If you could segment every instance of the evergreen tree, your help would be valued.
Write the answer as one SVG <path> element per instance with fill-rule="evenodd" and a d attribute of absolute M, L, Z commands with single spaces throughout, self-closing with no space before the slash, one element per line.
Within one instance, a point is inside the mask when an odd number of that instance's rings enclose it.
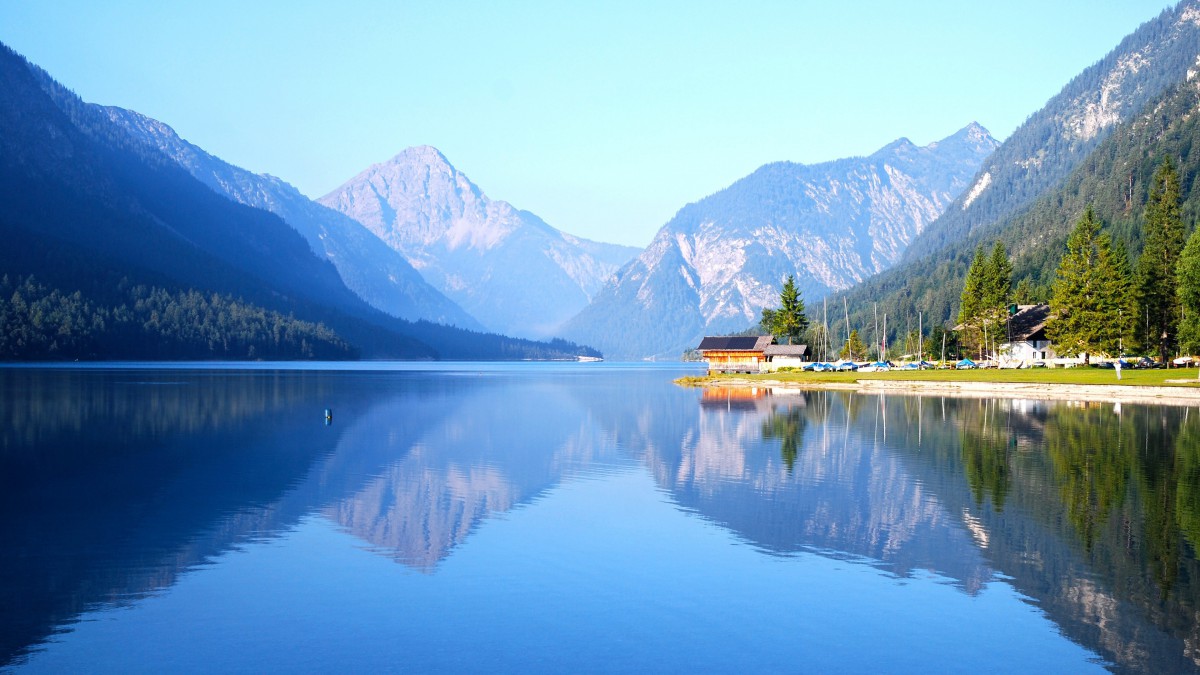
<path fill-rule="evenodd" d="M 1100 227 L 1090 207 L 1078 222 L 1067 241 L 1068 251 L 1061 261 L 1052 290 L 1050 319 L 1047 324 L 1047 333 L 1059 353 L 1068 356 L 1083 354 L 1085 363 L 1089 362 L 1091 354 L 1099 352 L 1117 353 L 1131 307 L 1129 300 L 1130 281 L 1121 268 L 1108 236 L 1099 234 Z"/>
<path fill-rule="evenodd" d="M 849 338 L 839 353 L 839 358 L 852 360 L 856 358 L 865 360 L 868 349 L 866 345 L 861 339 L 857 329 L 851 331 Z"/>
<path fill-rule="evenodd" d="M 792 344 L 800 338 L 806 331 L 808 327 L 808 321 L 803 300 L 796 286 L 792 275 L 788 275 L 780 294 L 781 307 L 777 310 L 764 309 L 763 316 L 764 322 L 770 318 L 771 326 L 770 332 L 778 338 L 787 341 L 787 344 Z"/>
<path fill-rule="evenodd" d="M 1116 285 L 1114 292 L 1116 296 L 1114 301 L 1118 308 L 1118 325 L 1114 327 L 1118 333 L 1118 347 L 1119 356 L 1123 357 L 1126 349 L 1132 348 L 1136 340 L 1134 332 L 1136 322 L 1137 306 L 1133 272 L 1129 260 L 1128 250 L 1123 242 L 1118 242 L 1113 245 L 1112 250 L 1115 271 Z"/>
<path fill-rule="evenodd" d="M 981 292 L 981 309 L 986 312 L 1003 314 L 1012 294 L 1012 266 L 1004 245 L 1001 241 L 997 239 L 983 271 L 984 277 Z"/>
<path fill-rule="evenodd" d="M 1012 292 L 1012 265 L 1002 242 L 997 239 L 985 267 L 980 311 L 983 325 L 990 342 L 994 345 L 1007 340 L 1008 314 L 1007 308 Z"/>
<path fill-rule="evenodd" d="M 760 334 L 774 334 L 775 330 L 776 315 L 778 310 L 770 308 L 763 308 L 761 317 L 758 328 Z"/>
<path fill-rule="evenodd" d="M 1189 238 L 1178 261 L 1176 269 L 1177 296 L 1181 306 L 1183 316 L 1180 322 L 1178 335 L 1180 348 L 1187 354 L 1200 354 L 1200 229 L 1196 229 Z"/>
<path fill-rule="evenodd" d="M 1164 363 L 1168 357 L 1169 349 L 1177 334 L 1178 302 L 1175 281 L 1177 260 L 1184 244 L 1184 233 L 1180 208 L 1180 188 L 1178 175 L 1169 159 L 1163 162 L 1153 177 L 1145 210 L 1143 231 L 1144 247 L 1137 266 L 1137 297 L 1139 305 L 1140 339 L 1143 349 L 1149 350 L 1157 348 Z"/>
<path fill-rule="evenodd" d="M 1048 290 L 1043 286 L 1035 285 L 1031 278 L 1026 276 L 1021 278 L 1014 286 L 1011 297 L 1011 302 L 1021 305 L 1027 305 L 1048 301 Z"/>
<path fill-rule="evenodd" d="M 983 306 L 983 294 L 986 281 L 988 262 L 982 244 L 976 250 L 973 260 L 968 270 L 961 297 L 958 322 L 961 327 L 960 334 L 960 342 L 968 349 L 980 346 L 982 342 L 982 324 L 980 320 L 980 316 Z"/>
<path fill-rule="evenodd" d="M 958 334 L 952 331 L 948 331 L 944 326 L 935 325 L 931 331 L 930 336 L 924 340 L 924 353 L 934 360 L 941 360 L 944 354 L 946 360 L 958 360 L 960 356 L 960 346 Z"/>
<path fill-rule="evenodd" d="M 961 338 L 968 347 L 982 348 L 984 342 L 996 342 L 995 337 L 1004 332 L 1007 305 L 1012 295 L 1012 266 L 1003 243 L 997 239 L 990 254 L 985 254 L 983 246 L 978 246 L 964 285 L 960 306 L 959 323 L 962 327 Z"/>

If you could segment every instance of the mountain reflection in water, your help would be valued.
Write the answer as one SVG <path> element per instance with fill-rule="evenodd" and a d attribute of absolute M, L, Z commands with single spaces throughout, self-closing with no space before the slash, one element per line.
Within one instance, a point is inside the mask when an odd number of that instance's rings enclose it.
<path fill-rule="evenodd" d="M 874 395 L 826 391 L 777 396 L 768 390 L 723 392 L 719 387 L 704 394 L 696 434 L 647 458 L 660 482 L 669 486 L 680 502 L 772 552 L 806 550 L 861 557 L 902 577 L 922 568 L 950 577 L 972 594 L 998 572 L 1050 616 L 1072 640 L 1100 653 L 1117 668 L 1151 672 L 1185 672 L 1200 667 L 1200 568 L 1195 557 L 1200 538 L 1200 413 L 1186 408 L 1010 400 Z"/>
<path fill-rule="evenodd" d="M 868 564 L 902 580 L 930 571 L 972 596 L 1003 578 L 1038 607 L 1071 639 L 1123 670 L 1172 672 L 1196 669 L 1200 660 L 1195 547 L 1200 539 L 1200 414 L 1181 408 L 889 396 L 744 388 L 689 390 L 673 386 L 665 369 L 466 367 L 395 372 L 295 370 L 1 370 L 0 503 L 7 541 L 0 554 L 0 663 L 16 664 L 92 609 L 132 603 L 172 587 L 182 575 L 250 542 L 278 538 L 313 515 L 331 521 L 380 555 L 429 576 L 488 519 L 535 502 L 569 478 L 629 470 L 648 471 L 669 500 L 773 557 L 814 554 Z M 334 409 L 334 424 L 324 426 L 323 409 Z"/>

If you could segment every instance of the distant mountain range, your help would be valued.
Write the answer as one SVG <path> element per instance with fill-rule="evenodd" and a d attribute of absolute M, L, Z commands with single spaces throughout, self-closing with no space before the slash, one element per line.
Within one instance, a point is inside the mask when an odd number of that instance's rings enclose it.
<path fill-rule="evenodd" d="M 625 266 L 586 309 L 566 325 L 564 336 L 585 337 L 612 358 L 678 357 L 684 349 L 697 345 L 702 335 L 740 331 L 757 322 L 763 308 L 775 306 L 784 278 L 791 273 L 809 304 L 832 291 L 846 289 L 891 266 L 918 234 L 944 210 L 965 187 L 998 143 L 978 124 L 973 123 L 949 137 L 921 148 L 903 138 L 866 157 L 845 159 L 809 166 L 787 162 L 768 164 L 716 194 L 685 207 L 658 232 L 650 246 L 638 258 Z"/>
<path fill-rule="evenodd" d="M 217 192 L 237 202 L 275 213 L 305 237 L 312 249 L 332 262 L 347 286 L 374 307 L 391 315 L 412 321 L 425 320 L 482 331 L 483 326 L 426 282 L 405 259 L 352 219 L 316 203 L 279 178 L 251 173 L 217 158 L 181 138 L 167 125 L 135 112 L 116 107 L 95 107 L 99 112 L 130 133 L 131 137 L 175 161 L 195 178 Z"/>
<path fill-rule="evenodd" d="M 425 146 L 406 149 L 385 163 L 373 165 L 318 201 L 358 221 L 414 265 L 432 285 L 463 307 L 489 329 L 512 335 L 547 337 L 557 335 L 561 325 L 583 308 L 620 266 L 637 254 L 637 249 L 578 238 L 553 228 L 532 213 L 516 209 L 505 201 L 492 201 L 434 147 Z"/>
<path fill-rule="evenodd" d="M 1044 296 L 1068 228 L 1089 204 L 1136 258 L 1140 250 L 1140 220 L 1150 175 L 1165 156 L 1182 169 L 1185 218 L 1200 218 L 1200 193 L 1192 190 L 1200 159 L 1190 152 L 1200 138 L 1200 0 L 1187 0 L 1137 29 L 999 144 L 978 123 L 922 148 L 902 138 L 871 155 L 811 165 L 776 162 L 677 212 L 644 251 L 574 237 L 503 201 L 492 200 L 433 147 L 413 147 L 360 173 L 316 203 L 280 179 L 240 170 L 180 138 L 169 126 L 131 111 L 86 103 L 0 44 L 0 237 L 0 271 L 6 288 L 38 289 L 35 309 L 24 297 L 16 314 L 0 305 L 0 356 L 41 340 L 49 358 L 97 355 L 77 350 L 80 332 L 109 330 L 108 343 L 158 340 L 166 322 L 196 350 L 219 343 L 227 356 L 230 341 L 188 330 L 188 311 L 233 314 L 193 318 L 208 331 L 235 323 L 289 348 L 271 354 L 349 354 L 401 358 L 557 358 L 596 353 L 562 340 L 539 342 L 479 332 L 486 330 L 536 339 L 563 337 L 600 348 L 609 359 L 676 358 L 704 335 L 745 331 L 757 322 L 762 309 L 776 304 L 783 278 L 794 275 L 812 314 L 829 294 L 836 308 L 846 301 L 852 327 L 863 329 L 875 311 L 891 316 L 892 338 L 922 312 L 926 326 L 953 318 L 973 248 L 1000 238 L 1014 254 L 1014 280 L 1026 279 L 1031 293 Z M 152 297 L 170 311 L 169 321 L 147 305 L 132 314 L 125 305 Z"/>
<path fill-rule="evenodd" d="M 566 358 L 595 352 L 562 342 L 540 343 L 478 333 L 425 322 L 411 323 L 372 308 L 346 286 L 336 268 L 288 223 L 273 213 L 240 204 L 202 184 L 168 154 L 128 128 L 128 116 L 85 103 L 9 49 L 0 45 L 0 180 L 5 196 L 0 202 L 0 272 L 21 279 L 31 275 L 57 293 L 46 296 L 46 311 L 30 312 L 24 299 L 4 308 L 6 321 L 17 315 L 18 325 L 6 333 L 4 347 L 20 357 L 27 337 L 51 324 L 66 336 L 82 331 L 106 335 L 118 325 L 148 349 L 164 341 L 158 325 L 184 332 L 203 323 L 217 333 L 186 338 L 190 349 L 207 341 L 215 356 L 248 358 L 254 353 L 228 353 L 226 344 L 237 337 L 219 328 L 265 310 L 282 331 L 292 319 L 327 327 L 364 357 L 460 359 Z M 172 306 L 170 316 L 150 315 L 145 323 L 128 320 L 140 310 L 130 304 L 147 295 L 188 300 L 189 306 Z M 58 352 L 54 343 L 34 358 L 105 358 L 105 354 Z M 60 307 L 83 306 L 90 323 L 83 327 L 65 320 Z M 187 312 L 215 309 L 234 313 L 222 317 L 188 316 Z M 125 345 L 121 356 L 136 356 L 136 346 Z M 171 351 L 153 350 L 161 358 L 171 358 Z"/>

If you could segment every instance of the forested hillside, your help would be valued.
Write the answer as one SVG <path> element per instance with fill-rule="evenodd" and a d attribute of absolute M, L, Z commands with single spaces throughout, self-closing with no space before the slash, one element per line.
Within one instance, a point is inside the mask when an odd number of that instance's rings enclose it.
<path fill-rule="evenodd" d="M 67 293 L 38 283 L 32 276 L 20 281 L 4 276 L 0 278 L 0 360 L 193 359 L 259 359 L 274 360 L 319 359 L 332 360 L 358 357 L 357 351 L 322 324 L 314 324 L 240 302 L 228 296 L 205 295 L 195 291 L 173 293 L 161 288 L 119 284 L 115 294 L 123 300 L 118 304 L 94 300 L 78 291 Z"/>
<path fill-rule="evenodd" d="M 1192 0 L 1167 10 L 1138 28 L 1098 62 L 1083 71 L 1014 131 L 983 165 L 971 188 L 967 190 L 913 242 L 903 257 L 908 261 L 919 259 L 1018 212 L 1067 177 L 1118 125 L 1135 117 L 1150 102 L 1179 83 L 1195 65 L 1200 49 L 1200 7 Z"/>
<path fill-rule="evenodd" d="M 1015 216 L 997 222 L 945 247 L 940 253 L 871 279 L 848 294 L 853 325 L 870 325 L 875 306 L 871 298 L 878 298 L 878 312 L 891 316 L 892 336 L 901 333 L 906 321 L 921 311 L 936 322 L 951 321 L 956 315 L 966 273 L 978 245 L 990 246 L 996 240 L 1002 241 L 1013 259 L 1013 280 L 1020 302 L 1049 300 L 1049 287 L 1065 249 L 1068 233 L 1089 205 L 1116 244 L 1124 244 L 1135 264 L 1142 247 L 1141 235 L 1144 209 L 1154 171 L 1169 157 L 1181 175 L 1182 218 L 1190 233 L 1200 212 L 1200 151 L 1200 116 L 1200 90 L 1195 79 L 1176 87 L 1148 105 L 1143 114 L 1118 128 L 1056 189 L 1038 199 Z"/>
<path fill-rule="evenodd" d="M 1187 2 L 1141 27 L 1106 58 L 1077 78 L 998 149 L 981 174 L 1030 150 L 1045 165 L 1062 157 L 1076 157 L 1067 163 L 1056 163 L 1060 170 L 1071 168 L 1038 192 L 1030 178 L 994 179 L 966 209 L 971 190 L 915 242 L 903 263 L 830 300 L 839 307 L 845 296 L 854 326 L 873 326 L 875 313 L 889 316 L 889 338 L 894 340 L 923 313 L 926 325 L 954 322 L 967 270 L 978 245 L 990 248 L 996 240 L 1002 241 L 1012 256 L 1016 302 L 1045 301 L 1069 231 L 1089 204 L 1115 243 L 1126 245 L 1134 264 L 1141 250 L 1140 223 L 1152 175 L 1164 158 L 1171 158 L 1181 174 L 1184 221 L 1190 228 L 1200 209 L 1193 193 L 1200 157 L 1191 154 L 1197 131 L 1195 113 L 1200 102 L 1193 66 L 1199 49 L 1193 8 Z M 1144 102 L 1135 110 L 1120 109 L 1121 122 L 1110 116 L 1113 126 L 1094 130 L 1093 142 L 1068 144 L 1062 130 L 1071 128 L 1066 102 L 1087 99 L 1085 83 L 1103 88 L 1113 81 L 1113 68 L 1125 73 L 1120 83 Z M 1137 54 L 1153 54 L 1159 61 L 1120 68 Z M 1039 150 L 1029 143 L 1040 133 L 1043 145 Z M 1043 172 L 1037 185 L 1046 183 L 1050 175 Z"/>

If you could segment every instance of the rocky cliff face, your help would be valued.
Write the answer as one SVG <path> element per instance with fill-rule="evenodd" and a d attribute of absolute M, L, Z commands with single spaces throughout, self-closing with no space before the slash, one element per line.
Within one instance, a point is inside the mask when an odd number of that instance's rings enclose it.
<path fill-rule="evenodd" d="M 1060 182 L 1086 159 L 1087 155 L 1121 123 L 1130 120 L 1150 102 L 1200 69 L 1200 1 L 1188 0 L 1160 14 L 1129 35 L 1107 55 L 1074 78 L 1041 109 L 1035 112 L 986 160 L 971 185 L 942 216 L 915 241 L 903 257 L 907 261 L 930 255 L 1014 214 Z"/>
<path fill-rule="evenodd" d="M 255 174 L 227 163 L 182 139 L 166 124 L 122 108 L 95 106 L 114 123 L 125 129 L 136 140 L 166 156 L 216 192 L 236 202 L 275 213 L 305 237 L 314 252 L 332 262 L 347 286 L 374 307 L 394 316 L 413 321 L 424 320 L 478 330 L 483 326 L 432 286 L 400 255 L 381 242 L 358 222 L 310 200 L 289 184 L 272 176 Z"/>
<path fill-rule="evenodd" d="M 560 232 L 529 212 L 519 210 L 505 202 L 491 200 L 435 148 L 424 146 L 407 149 L 386 162 L 372 166 L 318 201 L 358 221 L 414 265 L 428 281 L 491 329 L 513 335 L 540 337 L 556 335 L 561 324 L 585 306 L 611 275 L 638 252 L 633 248 L 588 241 Z"/>
<path fill-rule="evenodd" d="M 997 143 L 983 127 L 973 123 L 950 137 L 921 148 L 903 138 L 864 158 L 845 159 L 811 166 L 782 162 L 766 165 L 728 188 L 684 208 L 660 230 L 649 247 L 615 276 L 584 311 L 568 323 L 563 334 L 585 340 L 613 358 L 675 357 L 705 334 L 743 330 L 757 321 L 764 307 L 775 306 L 784 277 L 792 273 L 809 304 L 832 291 L 845 289 L 892 265 L 918 233 L 938 216 L 967 185 Z"/>

